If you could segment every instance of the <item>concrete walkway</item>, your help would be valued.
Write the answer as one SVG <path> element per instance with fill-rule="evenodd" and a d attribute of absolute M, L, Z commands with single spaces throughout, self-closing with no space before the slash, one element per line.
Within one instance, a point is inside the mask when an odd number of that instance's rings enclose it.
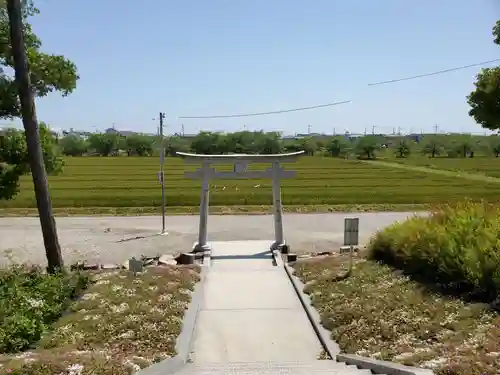
<path fill-rule="evenodd" d="M 321 346 L 294 290 L 283 268 L 278 266 L 274 266 L 268 249 L 272 241 L 228 241 L 212 243 L 212 264 L 206 278 L 204 299 L 196 322 L 192 359 L 196 364 L 209 363 L 260 362 L 310 362 L 316 360 L 321 351 Z"/>

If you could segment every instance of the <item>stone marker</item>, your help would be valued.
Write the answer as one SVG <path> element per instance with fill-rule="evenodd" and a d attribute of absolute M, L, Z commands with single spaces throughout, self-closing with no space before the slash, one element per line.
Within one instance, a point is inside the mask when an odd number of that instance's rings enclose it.
<path fill-rule="evenodd" d="M 135 276 L 135 274 L 143 272 L 143 265 L 144 267 L 143 261 L 135 259 L 136 258 L 131 258 L 129 261 L 129 269 Z"/>

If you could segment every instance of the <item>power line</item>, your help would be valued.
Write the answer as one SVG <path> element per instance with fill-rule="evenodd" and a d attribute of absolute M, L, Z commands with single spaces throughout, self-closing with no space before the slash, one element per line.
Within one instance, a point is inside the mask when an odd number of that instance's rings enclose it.
<path fill-rule="evenodd" d="M 266 112 L 262 112 L 239 114 L 222 115 L 204 116 L 183 116 L 177 118 L 181 119 L 208 119 L 225 118 L 246 117 L 266 115 L 277 114 L 291 112 L 301 111 L 321 108 L 333 106 L 350 103 L 352 100 L 347 100 L 349 101 L 336 102 L 306 107 L 295 108 L 291 109 L 279 110 Z"/>
<path fill-rule="evenodd" d="M 500 59 L 496 59 L 473 64 L 467 65 L 462 66 L 449 69 L 432 72 L 403 78 L 395 79 L 368 84 L 368 86 L 374 86 L 393 83 L 404 81 L 421 78 L 456 71 L 469 68 L 488 64 L 500 61 Z"/>
<path fill-rule="evenodd" d="M 227 118 L 248 117 L 268 115 L 302 111 L 328 107 L 350 103 L 351 99 L 347 101 L 336 102 L 311 106 L 264 112 L 222 115 L 198 116 L 185 116 L 177 117 L 180 119 L 208 119 Z M 370 87 L 386 84 L 388 84 L 415 79 L 447 73 L 488 64 L 498 62 L 500 62 L 500 58 L 481 62 L 438 71 L 402 78 L 366 84 Z"/>

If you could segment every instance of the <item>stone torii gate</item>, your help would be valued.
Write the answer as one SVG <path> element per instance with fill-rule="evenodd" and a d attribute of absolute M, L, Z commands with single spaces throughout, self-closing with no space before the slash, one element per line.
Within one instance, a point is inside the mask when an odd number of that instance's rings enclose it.
<path fill-rule="evenodd" d="M 183 158 L 187 163 L 194 164 L 201 164 L 201 168 L 194 172 L 185 172 L 185 177 L 188 178 L 201 180 L 200 216 L 198 240 L 193 249 L 194 252 L 200 252 L 211 249 L 207 242 L 207 229 L 209 202 L 210 179 L 255 179 L 272 178 L 272 184 L 273 204 L 275 239 L 270 249 L 278 249 L 285 245 L 282 216 L 283 212 L 281 197 L 281 178 L 294 178 L 297 171 L 287 170 L 281 167 L 280 163 L 287 162 L 295 162 L 305 151 L 293 152 L 295 153 L 263 155 L 238 154 L 216 155 L 193 154 L 189 153 L 177 152 L 177 155 Z M 248 171 L 248 165 L 252 163 L 271 163 L 271 168 L 261 171 Z M 212 165 L 214 164 L 234 164 L 234 170 L 230 172 L 217 171 Z"/>

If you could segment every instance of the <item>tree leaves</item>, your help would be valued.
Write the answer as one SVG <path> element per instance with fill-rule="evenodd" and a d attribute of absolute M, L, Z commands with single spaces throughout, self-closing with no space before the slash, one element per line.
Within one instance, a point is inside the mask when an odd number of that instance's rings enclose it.
<path fill-rule="evenodd" d="M 42 44 L 40 40 L 33 32 L 27 19 L 39 13 L 32 1 L 23 1 L 24 37 L 26 51 L 31 82 L 35 95 L 41 97 L 55 91 L 60 91 L 64 97 L 75 91 L 76 83 L 79 78 L 75 64 L 61 55 L 52 55 L 39 51 Z M 9 24 L 5 1 L 0 0 L 0 118 L 7 118 L 20 117 L 20 107 L 17 88 L 13 76 L 8 74 L 8 68 L 13 68 L 13 60 L 11 54 Z"/>
<path fill-rule="evenodd" d="M 16 129 L 9 129 L 0 135 L 0 199 L 11 199 L 17 194 L 19 186 L 19 178 L 30 171 L 26 141 L 24 132 Z M 46 126 L 42 123 L 40 126 L 40 135 L 45 165 L 47 172 L 55 175 L 61 171 L 64 164 L 59 149 L 56 144 L 54 138 Z"/>
<path fill-rule="evenodd" d="M 471 107 L 469 114 L 479 124 L 484 128 L 492 130 L 500 130 L 500 67 L 495 68 L 485 68 L 477 75 L 475 85 L 476 89 L 472 92 L 471 92 L 467 98 L 468 103 Z"/>
<path fill-rule="evenodd" d="M 500 20 L 499 21 L 498 20 L 493 28 L 493 32 L 494 42 L 495 43 L 499 45 L 500 45 Z"/>
<path fill-rule="evenodd" d="M 500 67 L 482 69 L 477 75 L 475 84 L 475 90 L 467 96 L 467 101 L 471 108 L 468 114 L 479 124 L 484 128 L 492 130 L 500 130 Z M 500 19 L 493 28 L 494 43 L 500 45 Z"/>

